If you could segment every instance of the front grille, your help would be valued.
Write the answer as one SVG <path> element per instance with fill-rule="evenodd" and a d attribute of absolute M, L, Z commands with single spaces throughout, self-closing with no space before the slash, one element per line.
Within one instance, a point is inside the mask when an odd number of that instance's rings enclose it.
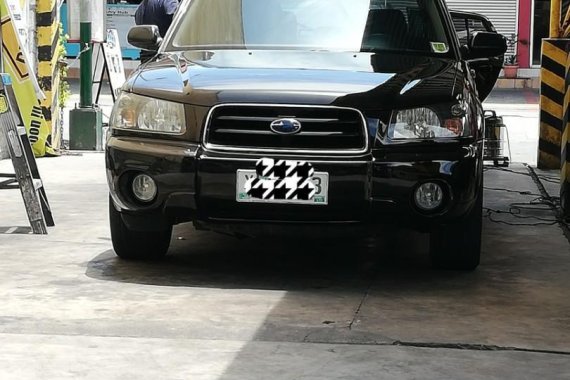
<path fill-rule="evenodd" d="M 362 114 L 355 109 L 331 107 L 284 106 L 278 105 L 223 105 L 213 108 L 209 116 L 205 137 L 205 145 L 210 148 L 216 148 L 232 150 L 277 151 L 305 151 L 349 153 L 366 151 L 367 145 L 367 132 Z M 283 118 L 293 118 L 299 121 L 302 125 L 300 132 L 290 135 L 279 134 L 272 131 L 270 126 L 273 121 Z"/>

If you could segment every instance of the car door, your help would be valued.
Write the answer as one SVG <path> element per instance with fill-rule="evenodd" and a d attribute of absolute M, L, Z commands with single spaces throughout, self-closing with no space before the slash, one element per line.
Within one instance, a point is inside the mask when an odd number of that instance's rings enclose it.
<path fill-rule="evenodd" d="M 497 33 L 496 29 L 488 18 L 480 14 L 453 10 L 450 11 L 459 40 L 463 57 L 468 61 L 471 69 L 475 71 L 475 79 L 478 93 L 481 101 L 485 100 L 495 86 L 504 62 L 504 55 L 494 57 L 471 59 L 469 56 L 469 48 L 471 40 L 475 32 L 490 32 Z"/>

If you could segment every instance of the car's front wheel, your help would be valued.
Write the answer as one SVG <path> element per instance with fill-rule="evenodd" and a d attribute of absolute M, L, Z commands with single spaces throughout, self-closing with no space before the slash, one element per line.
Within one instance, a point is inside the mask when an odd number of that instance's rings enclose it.
<path fill-rule="evenodd" d="M 480 191 L 474 207 L 464 219 L 453 224 L 440 226 L 430 234 L 430 253 L 432 265 L 437 268 L 443 269 L 471 271 L 477 268 L 480 262 L 482 225 L 483 192 Z"/>
<path fill-rule="evenodd" d="M 116 255 L 123 259 L 132 260 L 154 260 L 159 259 L 165 256 L 169 248 L 172 231 L 172 227 L 163 230 L 147 231 L 138 231 L 130 229 L 123 220 L 120 213 L 116 209 L 111 198 L 109 198 L 109 211 L 111 235 L 113 247 Z"/>

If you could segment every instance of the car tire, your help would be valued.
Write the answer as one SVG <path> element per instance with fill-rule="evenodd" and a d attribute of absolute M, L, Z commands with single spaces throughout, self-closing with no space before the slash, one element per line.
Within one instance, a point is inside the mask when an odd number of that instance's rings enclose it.
<path fill-rule="evenodd" d="M 172 232 L 172 226 L 165 230 L 147 231 L 138 231 L 130 229 L 123 220 L 120 213 L 116 209 L 111 198 L 109 198 L 109 214 L 112 244 L 116 255 L 122 259 L 129 260 L 157 260 L 163 258 L 167 253 L 169 248 Z"/>
<path fill-rule="evenodd" d="M 440 269 L 453 270 L 472 271 L 476 269 L 480 262 L 481 246 L 482 224 L 483 193 L 482 188 L 479 192 L 476 202 L 472 210 L 460 221 L 453 224 L 440 226 L 430 234 L 430 253 L 432 265 L 436 268 Z"/>

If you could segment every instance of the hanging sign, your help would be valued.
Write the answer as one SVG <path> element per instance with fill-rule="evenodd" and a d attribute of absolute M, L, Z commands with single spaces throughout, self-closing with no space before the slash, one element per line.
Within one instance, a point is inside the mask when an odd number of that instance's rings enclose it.
<path fill-rule="evenodd" d="M 109 29 L 107 32 L 107 41 L 103 45 L 103 49 L 109 81 L 114 100 L 116 99 L 122 87 L 126 81 L 126 76 L 123 63 L 121 47 L 118 32 L 116 29 Z"/>

